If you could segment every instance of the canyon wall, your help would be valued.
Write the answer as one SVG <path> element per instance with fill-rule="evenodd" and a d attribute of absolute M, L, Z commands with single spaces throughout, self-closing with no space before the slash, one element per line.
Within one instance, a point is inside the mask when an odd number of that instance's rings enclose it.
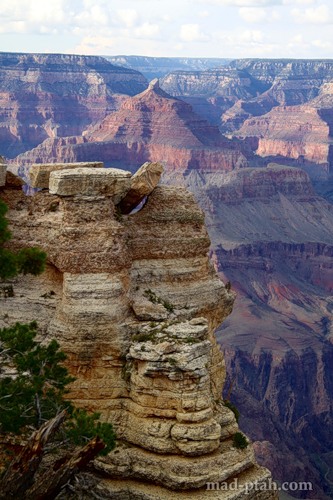
<path fill-rule="evenodd" d="M 109 112 L 118 108 L 123 95 L 133 95 L 143 90 L 146 85 L 146 80 L 141 74 L 131 69 L 116 67 L 101 57 L 51 54 L 30 54 L 0 53 L 0 137 L 2 144 L 2 154 L 11 158 L 36 146 L 48 137 L 58 137 L 80 134 L 89 124 L 102 118 Z"/>
<path fill-rule="evenodd" d="M 279 479 L 286 478 L 290 481 L 311 480 L 315 486 L 316 498 L 330 498 L 332 479 L 329 472 L 332 468 L 331 453 L 333 445 L 329 430 L 333 423 L 332 402 L 332 380 L 330 367 L 333 351 L 332 293 L 333 289 L 333 206 L 316 194 L 306 173 L 296 168 L 272 165 L 261 169 L 245 169 L 220 176 L 208 175 L 205 184 L 197 194 L 205 208 L 207 225 L 212 241 L 212 260 L 224 282 L 229 281 L 237 296 L 233 311 L 218 331 L 218 338 L 224 350 L 229 375 L 227 385 L 232 400 L 241 411 L 241 423 L 255 441 L 258 460 L 270 467 Z M 199 184 L 193 180 L 193 186 Z"/>
<path fill-rule="evenodd" d="M 211 125 L 195 113 L 189 104 L 173 98 L 160 89 L 158 80 L 154 80 L 144 92 L 124 100 L 119 110 L 109 114 L 103 119 L 86 129 L 81 136 L 63 138 L 49 139 L 30 151 L 19 156 L 10 163 L 19 169 L 20 176 L 26 175 L 30 165 L 34 163 L 70 161 L 93 161 L 97 158 L 104 162 L 106 166 L 135 169 L 145 161 L 162 161 L 168 172 L 176 172 L 181 176 L 188 170 L 230 170 L 247 166 L 253 159 L 251 148 L 236 139 L 230 140 L 223 136 L 217 127 Z"/>
<path fill-rule="evenodd" d="M 133 186 L 131 174 L 127 171 L 99 168 L 88 164 L 64 166 L 39 167 L 34 183 L 43 187 L 48 174 L 49 187 L 28 198 L 10 180 L 1 190 L 1 197 L 9 206 L 8 216 L 12 233 L 11 249 L 39 245 L 48 255 L 48 271 L 40 277 L 14 279 L 15 297 L 1 299 L 2 325 L 24 317 L 27 322 L 36 313 L 42 342 L 56 337 L 68 357 L 67 366 L 76 379 L 71 386 L 70 397 L 75 404 L 101 413 L 103 420 L 114 423 L 119 442 L 115 451 L 94 463 L 95 473 L 109 498 L 157 499 L 252 498 L 265 500 L 276 498 L 276 492 L 270 489 L 270 472 L 256 464 L 251 443 L 244 449 L 234 448 L 232 439 L 238 428 L 234 415 L 221 398 L 225 377 L 225 363 L 213 332 L 231 311 L 234 297 L 218 278 L 208 259 L 209 241 L 202 213 L 191 194 L 183 188 L 161 186 L 154 189 L 143 208 L 132 215 L 123 215 L 117 207 Z M 236 490 L 207 489 L 207 483 L 231 482 L 238 481 Z M 246 487 L 255 481 L 261 489 L 247 492 Z"/>

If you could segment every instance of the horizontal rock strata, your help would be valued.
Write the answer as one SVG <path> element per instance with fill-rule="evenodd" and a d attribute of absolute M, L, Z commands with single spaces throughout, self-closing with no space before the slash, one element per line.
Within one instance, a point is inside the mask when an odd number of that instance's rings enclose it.
<path fill-rule="evenodd" d="M 54 163 L 48 164 L 37 164 L 33 165 L 29 172 L 30 182 L 31 187 L 36 188 L 40 188 L 49 189 L 49 184 L 50 176 L 51 172 L 59 170 L 78 168 L 103 168 L 103 162 L 81 162 L 79 163 L 62 163 L 58 164 Z"/>
<path fill-rule="evenodd" d="M 48 274 L 40 279 L 51 286 L 53 278 L 57 284 L 52 290 L 56 296 L 53 310 L 49 304 L 51 292 L 45 297 L 49 317 L 41 313 L 46 339 L 57 338 L 68 357 L 68 368 L 77 379 L 72 383 L 70 397 L 76 405 L 101 413 L 103 420 L 113 422 L 120 444 L 107 458 L 96 461 L 95 469 L 107 478 L 100 483 L 107 488 L 112 498 L 181 498 L 183 492 L 191 498 L 200 498 L 208 482 L 221 482 L 237 477 L 242 485 L 236 491 L 214 492 L 214 498 L 243 498 L 246 473 L 267 489 L 252 498 L 275 499 L 275 493 L 266 488 L 270 473 L 256 464 L 251 443 L 244 449 L 234 448 L 233 437 L 238 428 L 233 412 L 222 402 L 221 395 L 225 377 L 225 363 L 213 331 L 231 311 L 234 296 L 218 278 L 207 257 L 210 242 L 204 224 L 204 218 L 192 195 L 183 188 L 162 186 L 154 188 L 143 208 L 132 215 L 123 215 L 115 203 L 131 189 L 131 175 L 125 171 L 79 168 L 51 172 L 49 191 L 41 191 L 29 198 L 9 188 L 2 190 L 2 196 L 9 204 L 13 247 L 38 245 L 48 253 Z M 14 296 L 7 314 L 14 315 L 13 305 L 19 297 Z M 160 497 L 149 493 L 151 483 L 154 490 L 163 492 Z M 138 484 L 146 487 L 147 492 L 137 493 Z"/>

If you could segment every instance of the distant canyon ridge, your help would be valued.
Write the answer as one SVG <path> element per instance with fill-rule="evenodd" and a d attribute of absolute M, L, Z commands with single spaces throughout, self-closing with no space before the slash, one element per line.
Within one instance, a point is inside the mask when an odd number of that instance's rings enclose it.
<path fill-rule="evenodd" d="M 312 480 L 314 487 L 313 498 L 327 499 L 332 495 L 333 479 L 332 400 L 333 386 L 333 178 L 332 134 L 333 118 L 333 60 L 307 60 L 151 58 L 132 56 L 96 57 L 61 55 L 0 53 L 0 125 L 1 151 L 14 171 L 27 179 L 31 163 L 90 161 L 103 161 L 105 165 L 135 171 L 144 161 L 159 161 L 165 165 L 164 182 L 184 186 L 193 192 L 204 210 L 211 241 L 211 260 L 221 277 L 237 294 L 234 310 L 218 331 L 218 339 L 224 351 L 228 368 L 227 397 L 236 403 L 241 413 L 240 427 L 254 440 L 258 459 L 272 470 L 275 478 L 284 481 Z"/>

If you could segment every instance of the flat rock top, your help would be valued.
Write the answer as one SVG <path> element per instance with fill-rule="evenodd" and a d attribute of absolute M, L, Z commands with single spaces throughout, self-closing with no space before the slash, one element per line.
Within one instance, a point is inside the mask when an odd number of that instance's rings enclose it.
<path fill-rule="evenodd" d="M 49 192 L 55 194 L 62 196 L 85 195 L 91 196 L 100 195 L 112 196 L 115 204 L 120 201 L 130 188 L 131 173 L 125 170 L 110 168 L 111 169 L 99 168 L 75 168 L 77 169 L 59 170 L 54 171 L 50 173 Z"/>
<path fill-rule="evenodd" d="M 122 178 L 128 178 L 132 176 L 131 172 L 119 169 L 113 168 L 76 168 L 72 169 L 57 170 L 52 172 L 50 177 L 54 178 L 81 177 L 92 178 L 115 178 L 113 177 Z"/>
<path fill-rule="evenodd" d="M 102 168 L 104 164 L 102 163 L 104 162 L 73 162 L 69 163 L 37 163 L 32 165 L 31 168 L 34 169 L 36 168 L 41 169 L 49 169 L 53 170 L 58 169 L 66 169 L 84 167 L 96 168 L 98 167 Z"/>

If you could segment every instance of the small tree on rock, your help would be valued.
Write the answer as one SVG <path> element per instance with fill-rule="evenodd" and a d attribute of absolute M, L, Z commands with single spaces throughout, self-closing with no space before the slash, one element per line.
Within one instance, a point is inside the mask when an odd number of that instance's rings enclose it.
<path fill-rule="evenodd" d="M 25 274 L 30 273 L 28 274 L 38 275 L 44 271 L 46 260 L 46 253 L 36 248 L 29 248 L 23 249 L 16 253 L 4 248 L 4 244 L 11 239 L 11 234 L 8 228 L 8 222 L 5 216 L 8 210 L 6 205 L 0 198 L 0 280 L 4 280 L 12 278 L 21 273 Z"/>
<path fill-rule="evenodd" d="M 13 327 L 0 329 L 0 434 L 22 434 L 31 436 L 20 454 L 12 460 L 0 481 L 0 498 L 45 499 L 54 498 L 64 484 L 68 482 L 72 475 L 80 470 L 99 453 L 106 454 L 115 447 L 115 435 L 111 424 L 99 422 L 99 413 L 90 414 L 83 409 L 74 408 L 71 402 L 66 399 L 68 384 L 74 380 L 63 365 L 66 357 L 55 340 L 46 345 L 36 342 L 37 328 L 36 321 L 29 324 L 16 323 Z M 47 459 L 40 472 L 46 445 L 50 446 L 51 438 L 60 458 L 53 460 Z M 70 453 L 65 449 L 72 446 Z"/>

